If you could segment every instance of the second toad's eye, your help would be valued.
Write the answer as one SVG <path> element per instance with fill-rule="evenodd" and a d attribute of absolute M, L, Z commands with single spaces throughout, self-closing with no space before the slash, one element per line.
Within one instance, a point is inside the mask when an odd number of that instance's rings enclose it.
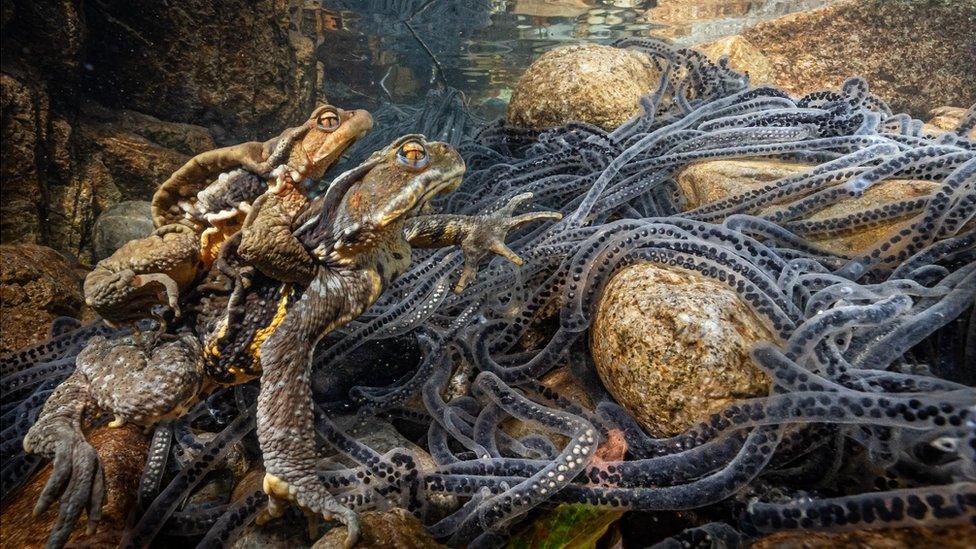
<path fill-rule="evenodd" d="M 413 140 L 402 144 L 397 153 L 397 162 L 401 165 L 409 169 L 416 170 L 420 170 L 426 167 L 429 162 L 429 156 L 423 143 Z"/>
<path fill-rule="evenodd" d="M 335 131 L 340 126 L 340 119 L 338 113 L 334 111 L 328 110 L 319 115 L 317 122 L 317 127 L 321 130 L 329 132 Z"/>

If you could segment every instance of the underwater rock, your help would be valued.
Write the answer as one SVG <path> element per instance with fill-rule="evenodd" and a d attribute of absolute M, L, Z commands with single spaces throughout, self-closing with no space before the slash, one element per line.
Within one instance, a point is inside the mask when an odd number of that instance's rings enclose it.
<path fill-rule="evenodd" d="M 732 67 L 740 70 L 744 70 L 748 72 L 750 84 L 756 86 L 766 84 L 774 84 L 776 80 L 775 69 L 770 61 L 758 48 L 741 36 L 735 35 L 713 41 L 700 44 L 695 47 L 710 59 L 717 62 L 722 56 L 727 56 Z"/>
<path fill-rule="evenodd" d="M 750 547 L 754 549 L 832 549 L 838 547 L 850 547 L 880 549 L 911 549 L 919 547 L 936 547 L 944 549 L 968 549 L 976 545 L 976 526 L 967 525 L 937 529 L 932 529 L 921 527 L 878 530 L 863 530 L 833 533 L 808 531 L 793 531 L 781 532 L 756 540 Z"/>
<path fill-rule="evenodd" d="M 3 112 L 1 146 L 3 162 L 0 166 L 0 176 L 4 184 L 0 188 L 0 238 L 5 242 L 41 242 L 41 226 L 39 214 L 43 199 L 38 163 L 39 159 L 38 143 L 46 126 L 49 112 L 47 95 L 37 88 L 4 72 L 0 77 L 0 102 Z"/>
<path fill-rule="evenodd" d="M 310 40 L 293 28 L 300 22 L 292 20 L 291 3 L 286 0 L 234 0 L 217 3 L 201 0 L 182 1 L 176 10 L 164 3 L 148 3 L 134 10 L 128 2 L 115 0 L 86 5 L 86 19 L 89 29 L 88 48 L 92 70 L 86 74 L 94 99 L 108 106 L 132 109 L 170 120 L 202 124 L 222 132 L 221 139 L 235 142 L 265 134 L 270 126 L 276 128 L 298 122 L 312 109 L 317 85 L 314 46 Z"/>
<path fill-rule="evenodd" d="M 88 436 L 88 440 L 98 453 L 103 467 L 106 497 L 101 520 L 95 533 L 90 536 L 86 534 L 87 518 L 83 517 L 78 523 L 69 541 L 70 545 L 100 548 L 117 547 L 120 541 L 129 510 L 134 503 L 137 490 L 148 450 L 148 440 L 139 427 L 131 424 L 117 428 L 99 427 Z M 43 547 L 58 514 L 58 503 L 36 518 L 32 517 L 32 508 L 51 474 L 52 466 L 49 462 L 19 491 L 10 500 L 5 501 L 2 509 L 3 527 L 0 531 L 0 544 L 4 547 Z"/>
<path fill-rule="evenodd" d="M 929 121 L 924 124 L 923 131 L 929 134 L 936 135 L 954 130 L 962 119 L 967 109 L 957 107 L 945 106 L 932 109 L 929 113 Z M 976 126 L 968 134 L 970 138 L 976 139 Z"/>
<path fill-rule="evenodd" d="M 678 185 L 687 203 L 685 209 L 690 209 L 754 189 L 759 188 L 775 180 L 807 171 L 813 167 L 800 163 L 766 160 L 718 160 L 692 164 L 680 172 L 677 177 Z M 804 217 L 803 220 L 813 222 L 876 209 L 905 200 L 929 196 L 939 188 L 938 183 L 920 180 L 888 179 L 869 187 L 860 197 L 844 200 Z M 834 253 L 848 255 L 864 252 L 877 242 L 888 237 L 902 226 L 903 218 L 882 221 L 873 226 L 865 226 L 833 234 L 813 234 L 807 235 L 811 241 Z M 777 206 L 769 206 L 756 213 L 765 214 L 777 211 Z M 787 228 L 796 229 L 795 225 L 786 224 Z"/>
<path fill-rule="evenodd" d="M 46 338 L 51 321 L 60 316 L 80 317 L 85 306 L 82 294 L 82 285 L 84 274 L 77 266 L 53 249 L 33 244 L 0 245 L 0 309 L 3 321 L 0 333 L 0 352 L 6 352 L 21 348 Z"/>
<path fill-rule="evenodd" d="M 364 549 L 374 548 L 395 549 L 420 549 L 445 547 L 434 540 L 427 532 L 423 524 L 418 518 L 402 508 L 394 508 L 388 511 L 369 511 L 361 514 L 360 518 L 362 533 L 356 547 Z M 330 531 L 313 545 L 312 549 L 340 549 L 344 547 L 347 532 L 345 526 L 338 526 Z"/>
<path fill-rule="evenodd" d="M 113 206 L 99 216 L 94 224 L 93 245 L 94 260 L 99 261 L 109 256 L 128 241 L 148 236 L 154 228 L 151 215 L 151 207 L 149 201 L 124 201 Z"/>
<path fill-rule="evenodd" d="M 294 515 L 287 514 L 281 518 L 262 525 L 253 523 L 244 528 L 239 538 L 231 545 L 231 549 L 283 549 L 306 548 L 310 545 L 306 531 L 307 525 L 304 519 L 296 519 Z"/>
<path fill-rule="evenodd" d="M 548 51 L 528 67 L 516 86 L 508 108 L 508 122 L 514 125 L 539 129 L 551 128 L 575 121 L 590 123 L 608 130 L 615 128 L 639 111 L 639 98 L 655 88 L 658 74 L 644 53 L 597 44 L 583 44 L 561 47 Z"/>
<path fill-rule="evenodd" d="M 736 400 L 766 395 L 769 379 L 750 361 L 749 352 L 755 342 L 772 340 L 773 336 L 734 291 L 724 284 L 684 269 L 641 263 L 622 269 L 607 284 L 593 320 L 590 347 L 599 377 L 621 406 L 627 409 L 652 436 L 663 437 L 676 435 Z"/>
<path fill-rule="evenodd" d="M 159 184 L 192 155 L 215 147 L 208 132 L 199 126 L 166 122 L 134 111 L 114 111 L 89 102 L 84 103 L 77 117 L 65 115 L 53 110 L 51 98 L 38 80 L 20 80 L 5 73 L 0 76 L 0 93 L 5 114 L 2 131 L 3 155 L 2 219 L 0 233 L 5 243 L 29 242 L 44 244 L 73 255 L 85 262 L 93 262 L 93 228 L 98 215 L 121 200 L 148 200 Z"/>
<path fill-rule="evenodd" d="M 101 162 L 111 176 L 111 183 L 118 191 L 122 200 L 148 200 L 159 186 L 173 172 L 181 167 L 191 156 L 214 148 L 214 143 L 207 131 L 199 126 L 163 121 L 147 115 L 131 111 L 114 112 L 95 107 L 84 108 L 85 116 L 79 130 L 85 154 L 81 158 L 90 158 L 89 162 Z"/>
<path fill-rule="evenodd" d="M 971 44 L 976 31 L 976 2 L 892 2 L 884 0 L 856 0 L 839 3 L 820 9 L 792 14 L 756 25 L 741 33 L 742 37 L 757 47 L 774 67 L 777 86 L 793 95 L 802 95 L 816 90 L 835 88 L 851 75 L 860 75 L 870 83 L 871 91 L 887 101 L 894 112 L 907 111 L 918 117 L 938 105 L 970 105 L 976 102 L 976 88 L 973 84 L 974 53 L 972 47 L 956 47 L 960 44 Z M 753 71 L 752 67 L 731 64 L 735 69 Z"/>

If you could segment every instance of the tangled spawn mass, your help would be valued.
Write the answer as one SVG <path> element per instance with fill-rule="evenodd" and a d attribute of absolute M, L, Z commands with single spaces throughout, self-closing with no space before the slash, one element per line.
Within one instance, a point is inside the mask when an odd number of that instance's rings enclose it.
<path fill-rule="evenodd" d="M 976 511 L 976 414 L 972 367 L 976 362 L 973 303 L 976 287 L 976 142 L 966 137 L 976 124 L 976 110 L 970 108 L 956 130 L 936 136 L 921 133 L 921 121 L 892 112 L 855 77 L 840 89 L 794 98 L 772 87 L 750 87 L 745 76 L 690 50 L 647 39 L 625 39 L 615 46 L 645 52 L 661 70 L 659 85 L 641 100 L 642 113 L 611 132 L 579 123 L 539 132 L 481 123 L 467 113 L 457 92 L 435 92 L 420 107 L 385 106 L 374 114 L 374 129 L 349 149 L 344 168 L 367 165 L 367 156 L 405 134 L 421 134 L 457 150 L 467 169 L 459 188 L 432 201 L 435 210 L 448 214 L 509 218 L 520 202 L 537 222 L 514 227 L 504 243 L 525 262 L 520 267 L 496 256 L 458 294 L 451 290 L 466 259 L 457 247 L 413 251 L 413 261 L 361 316 L 330 333 L 315 348 L 310 376 L 316 434 L 346 457 L 314 472 L 317 483 L 353 512 L 402 506 L 421 519 L 435 539 L 452 546 L 499 546 L 533 513 L 563 503 L 618 510 L 672 511 L 712 507 L 715 519 L 661 543 L 738 543 L 784 529 L 843 530 L 897 526 L 974 524 Z M 589 328 L 604 287 L 622 267 L 644 262 L 693 271 L 733 289 L 770 330 L 775 340 L 756 345 L 751 358 L 771 379 L 768 396 L 739 401 L 682 434 L 668 438 L 650 437 L 598 382 L 587 349 Z M 195 508 L 184 503 L 202 481 L 240 443 L 254 451 L 258 382 L 221 387 L 176 419 L 156 425 L 124 546 L 144 546 L 160 536 L 187 536 L 204 547 L 228 545 L 268 505 L 261 488 L 223 505 Z M 22 486 L 44 458 L 23 451 L 23 442 L 49 396 L 75 371 L 76 359 L 90 341 L 133 339 L 128 330 L 66 320 L 54 323 L 49 341 L 2 358 L 3 497 Z M 810 169 L 695 209 L 686 209 L 675 183 L 676 172 L 696 161 L 753 157 L 804 162 Z M 803 218 L 895 177 L 935 182 L 930 195 L 814 221 Z M 336 386 L 334 372 L 368 368 L 370 352 L 385 340 L 418 361 L 389 386 Z M 100 488 L 92 479 L 96 464 L 64 461 L 55 468 L 72 479 L 62 498 L 59 543 Z M 395 420 L 420 445 L 379 453 L 333 419 L 351 413 L 359 423 L 378 416 Z M 843 257 L 811 242 L 818 235 L 839 234 L 900 219 L 903 227 L 857 256 Z M 539 383 L 544 374 L 568 362 L 596 406 L 590 408 Z M 532 423 L 538 431 L 517 439 L 500 427 L 510 417 Z M 193 327 L 179 320 L 166 327 L 171 333 L 193 333 Z M 279 284 L 266 287 L 271 305 L 285 292 Z M 327 191 L 310 204 L 336 201 Z M 445 495 L 457 504 L 444 510 Z"/>

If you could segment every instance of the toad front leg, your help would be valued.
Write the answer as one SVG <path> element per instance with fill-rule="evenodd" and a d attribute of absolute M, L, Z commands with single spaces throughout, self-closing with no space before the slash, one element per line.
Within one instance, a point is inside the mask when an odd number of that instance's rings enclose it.
<path fill-rule="evenodd" d="M 111 256 L 99 262 L 85 280 L 84 287 L 86 302 L 105 320 L 115 324 L 137 320 L 150 316 L 152 307 L 166 304 L 178 317 L 179 313 L 178 303 L 180 291 L 187 288 L 195 278 L 201 261 L 199 235 L 189 227 L 177 223 L 157 228 L 150 236 L 128 242 Z"/>
<path fill-rule="evenodd" d="M 506 236 L 510 230 L 531 222 L 548 219 L 557 220 L 562 219 L 562 214 L 555 212 L 536 212 L 513 216 L 514 211 L 518 206 L 532 197 L 533 193 L 523 193 L 512 198 L 507 205 L 495 212 L 484 216 L 470 216 L 446 214 L 422 216 L 411 219 L 406 228 L 406 237 L 411 246 L 426 248 L 436 248 L 460 244 L 466 260 L 462 272 L 453 290 L 459 294 L 475 275 L 480 261 L 489 253 L 494 253 L 507 259 L 518 266 L 524 261 L 505 244 Z"/>
<path fill-rule="evenodd" d="M 269 494 L 268 516 L 277 517 L 284 513 L 286 502 L 293 502 L 308 512 L 323 516 L 327 520 L 336 517 L 348 527 L 347 547 L 352 547 L 359 535 L 358 518 L 353 511 L 339 504 L 315 475 L 318 461 L 310 383 L 311 355 L 320 338 L 360 315 L 378 296 L 379 280 L 368 271 L 340 272 L 320 267 L 304 293 L 292 303 L 285 303 L 288 308 L 284 319 L 275 331 L 261 346 L 261 383 L 257 409 L 257 430 L 266 472 L 263 489 Z"/>
<path fill-rule="evenodd" d="M 292 234 L 292 222 L 297 211 L 307 200 L 291 183 L 280 179 L 271 182 L 268 190 L 254 202 L 244 222 L 237 251 L 241 258 L 248 264 L 255 267 L 265 275 L 280 281 L 291 283 L 307 284 L 315 274 L 315 260 Z"/>

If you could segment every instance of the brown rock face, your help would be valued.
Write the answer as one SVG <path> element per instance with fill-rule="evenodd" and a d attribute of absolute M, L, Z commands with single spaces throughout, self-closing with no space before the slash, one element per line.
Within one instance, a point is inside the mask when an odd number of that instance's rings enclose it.
<path fill-rule="evenodd" d="M 118 546 L 129 510 L 133 504 L 148 450 L 148 441 L 138 427 L 128 425 L 118 428 L 100 427 L 90 434 L 88 440 L 97 451 L 103 467 L 106 497 L 102 518 L 95 533 L 90 536 L 86 534 L 87 517 L 83 515 L 68 541 L 68 545 L 98 548 L 109 548 Z M 52 472 L 52 464 L 48 464 L 11 498 L 5 502 L 2 509 L 3 527 L 0 531 L 0 544 L 4 547 L 43 547 L 49 533 L 58 515 L 58 503 L 36 518 L 32 517 L 31 512 L 36 501 Z"/>
<path fill-rule="evenodd" d="M 445 547 L 437 542 L 428 534 L 420 520 L 402 508 L 395 508 L 389 511 L 371 511 L 360 514 L 362 532 L 360 539 L 356 546 L 365 549 L 420 549 Z M 343 525 L 332 529 L 312 546 L 313 549 L 343 549 L 347 531 Z"/>
<path fill-rule="evenodd" d="M 639 111 L 639 98 L 655 87 L 658 76 L 646 57 L 638 52 L 595 44 L 584 44 L 561 47 L 546 52 L 527 69 L 517 84 L 508 107 L 508 122 L 514 125 L 539 129 L 554 127 L 574 121 L 579 121 L 594 124 L 608 130 L 617 127 Z"/>
<path fill-rule="evenodd" d="M 756 342 L 772 339 L 772 335 L 729 287 L 684 269 L 645 263 L 628 267 L 615 274 L 604 291 L 591 327 L 590 346 L 599 377 L 618 402 L 634 415 L 649 434 L 660 437 L 676 435 L 736 400 L 764 395 L 768 389 L 768 378 L 750 362 L 749 351 Z"/>
<path fill-rule="evenodd" d="M 148 200 L 158 186 L 193 154 L 214 148 L 214 142 L 205 129 L 187 124 L 166 122 L 132 111 L 112 111 L 91 103 L 83 105 L 78 119 L 72 122 L 52 109 L 46 90 L 35 83 L 26 85 L 7 73 L 0 76 L 5 117 L 3 123 L 2 191 L 0 233 L 4 243 L 32 242 L 45 244 L 87 262 L 93 262 L 92 250 L 93 226 L 99 214 L 121 200 Z"/>
<path fill-rule="evenodd" d="M 87 24 L 101 32 L 91 34 L 88 46 L 92 68 L 90 82 L 96 99 L 109 106 L 132 109 L 169 120 L 222 127 L 233 141 L 263 136 L 269 126 L 278 127 L 298 122 L 313 106 L 316 75 L 312 42 L 291 29 L 290 0 L 232 0 L 215 3 L 208 0 L 181 0 L 178 10 L 164 3 L 144 3 L 136 10 L 125 0 L 110 1 L 86 4 Z"/>
<path fill-rule="evenodd" d="M 887 101 L 895 112 L 905 111 L 921 118 L 930 109 L 940 105 L 971 105 L 976 102 L 973 68 L 976 64 L 976 2 L 937 0 L 924 2 L 877 0 L 851 0 L 808 12 L 797 13 L 756 25 L 744 31 L 742 36 L 762 52 L 775 69 L 775 84 L 795 96 L 822 89 L 836 89 L 848 76 L 859 75 L 867 79 L 872 91 Z M 751 70 L 750 66 L 737 66 L 733 61 L 732 66 L 744 70 Z"/>
<path fill-rule="evenodd" d="M 0 75 L 0 103 L 3 113 L 1 150 L 0 174 L 3 184 L 0 188 L 0 238 L 4 242 L 21 241 L 37 243 L 40 239 L 40 220 L 37 214 L 43 204 L 36 146 L 42 136 L 38 134 L 45 124 L 42 120 L 47 114 L 47 96 L 32 88 L 8 74 L 4 73 Z"/>
<path fill-rule="evenodd" d="M 87 3 L 64 0 L 9 0 L 3 4 L 3 66 L 0 75 L 0 101 L 3 109 L 0 208 L 0 239 L 4 243 L 30 242 L 47 245 L 92 263 L 93 229 L 97 216 L 122 200 L 148 200 L 160 182 L 192 155 L 215 147 L 210 130 L 189 123 L 211 126 L 222 142 L 240 142 L 303 119 L 315 100 L 316 69 L 311 41 L 302 35 L 292 17 L 293 0 L 238 0 L 216 4 L 203 0 L 182 1 L 177 9 L 160 3 L 148 3 L 136 9 L 121 0 Z"/>
<path fill-rule="evenodd" d="M 2 314 L 0 325 L 0 353 L 12 351 L 42 340 L 46 338 L 51 321 L 58 316 L 80 316 L 85 303 L 82 294 L 83 271 L 54 250 L 43 246 L 26 244 L 22 245 L 0 245 L 0 310 Z"/>
<path fill-rule="evenodd" d="M 719 160 L 693 164 L 682 170 L 677 177 L 677 182 L 686 201 L 686 209 L 690 209 L 753 189 L 761 187 L 775 180 L 808 170 L 810 166 L 791 162 L 760 160 Z M 904 200 L 928 195 L 938 188 L 938 183 L 919 180 L 885 180 L 871 187 L 861 197 L 846 200 L 813 213 L 804 219 L 819 220 L 838 217 Z M 865 228 L 838 235 L 815 235 L 809 239 L 832 252 L 844 255 L 861 253 L 902 227 L 903 220 L 895 220 L 870 228 Z M 778 206 L 770 206 L 758 213 L 768 213 L 776 210 Z"/>

